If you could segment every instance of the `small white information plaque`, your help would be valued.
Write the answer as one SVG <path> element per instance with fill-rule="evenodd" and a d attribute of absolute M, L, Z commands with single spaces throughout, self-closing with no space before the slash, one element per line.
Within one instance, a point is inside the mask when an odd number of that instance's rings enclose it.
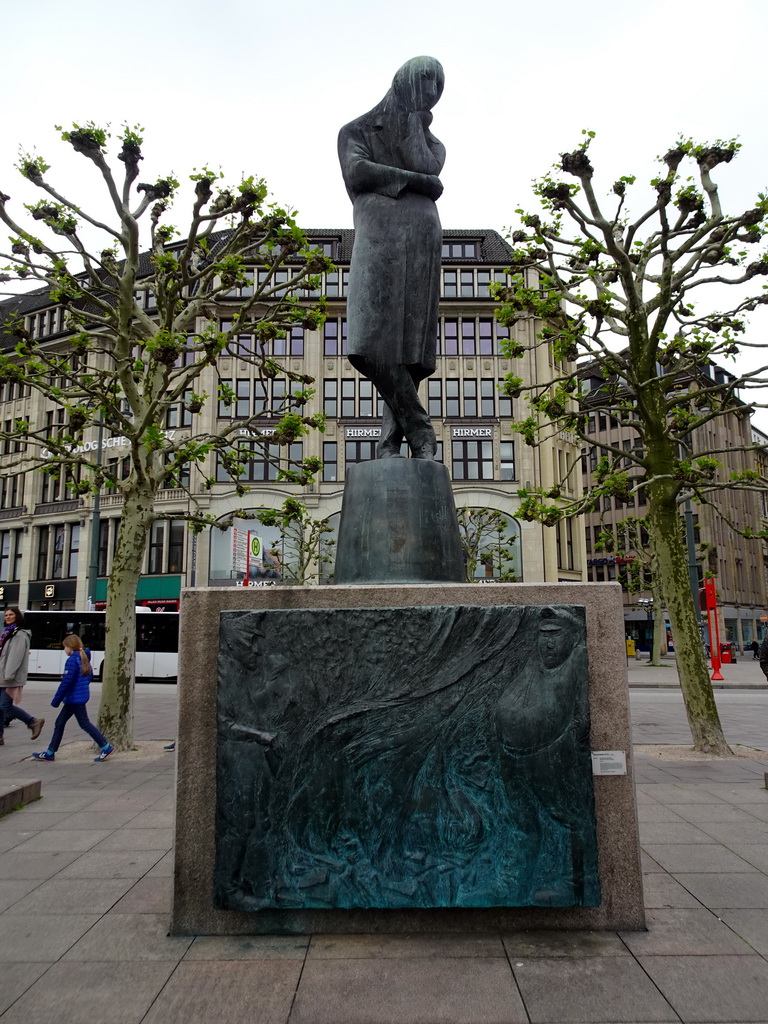
<path fill-rule="evenodd" d="M 593 775 L 626 775 L 627 771 L 626 762 L 626 755 L 624 751 L 618 750 L 612 751 L 592 751 L 591 755 L 592 759 L 592 767 Z"/>

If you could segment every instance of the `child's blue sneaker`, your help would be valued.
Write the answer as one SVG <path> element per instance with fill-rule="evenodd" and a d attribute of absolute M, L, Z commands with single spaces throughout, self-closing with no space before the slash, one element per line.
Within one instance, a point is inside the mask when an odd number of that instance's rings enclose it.
<path fill-rule="evenodd" d="M 112 744 L 108 744 L 103 748 L 102 748 L 98 755 L 94 758 L 94 762 L 101 762 L 105 760 L 114 752 L 115 748 Z"/>
<path fill-rule="evenodd" d="M 31 755 L 33 758 L 39 761 L 46 761 L 53 762 L 55 759 L 55 755 L 47 750 L 40 752 L 36 752 Z"/>

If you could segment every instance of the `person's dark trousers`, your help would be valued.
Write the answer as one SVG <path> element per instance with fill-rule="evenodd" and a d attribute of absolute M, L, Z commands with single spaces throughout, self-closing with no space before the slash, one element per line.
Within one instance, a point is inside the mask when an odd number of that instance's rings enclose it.
<path fill-rule="evenodd" d="M 6 720 L 17 719 L 21 721 L 29 727 L 35 720 L 34 716 L 30 715 L 22 708 L 13 704 L 5 687 L 0 688 L 0 736 L 3 735 Z"/>
<path fill-rule="evenodd" d="M 91 723 L 88 717 L 85 704 L 64 704 L 55 722 L 53 736 L 48 748 L 52 752 L 56 752 L 59 748 L 66 724 L 73 715 L 79 726 L 102 748 L 107 745 L 107 741 L 95 725 Z"/>

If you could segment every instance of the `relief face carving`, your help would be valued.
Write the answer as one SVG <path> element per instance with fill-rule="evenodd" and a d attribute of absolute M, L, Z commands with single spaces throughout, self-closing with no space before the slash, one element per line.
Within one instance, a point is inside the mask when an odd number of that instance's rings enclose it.
<path fill-rule="evenodd" d="M 593 906 L 600 903 L 589 737 L 588 677 L 583 607 L 526 607 L 459 607 L 222 612 L 218 694 L 216 906 L 227 909 L 385 907 Z"/>

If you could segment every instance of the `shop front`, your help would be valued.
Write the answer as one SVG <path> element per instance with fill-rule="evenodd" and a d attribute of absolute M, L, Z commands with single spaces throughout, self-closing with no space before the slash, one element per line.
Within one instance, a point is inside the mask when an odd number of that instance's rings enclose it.
<path fill-rule="evenodd" d="M 71 610 L 76 608 L 77 584 L 76 578 L 65 580 L 55 580 L 30 582 L 28 590 L 28 606 L 30 610 Z"/>

